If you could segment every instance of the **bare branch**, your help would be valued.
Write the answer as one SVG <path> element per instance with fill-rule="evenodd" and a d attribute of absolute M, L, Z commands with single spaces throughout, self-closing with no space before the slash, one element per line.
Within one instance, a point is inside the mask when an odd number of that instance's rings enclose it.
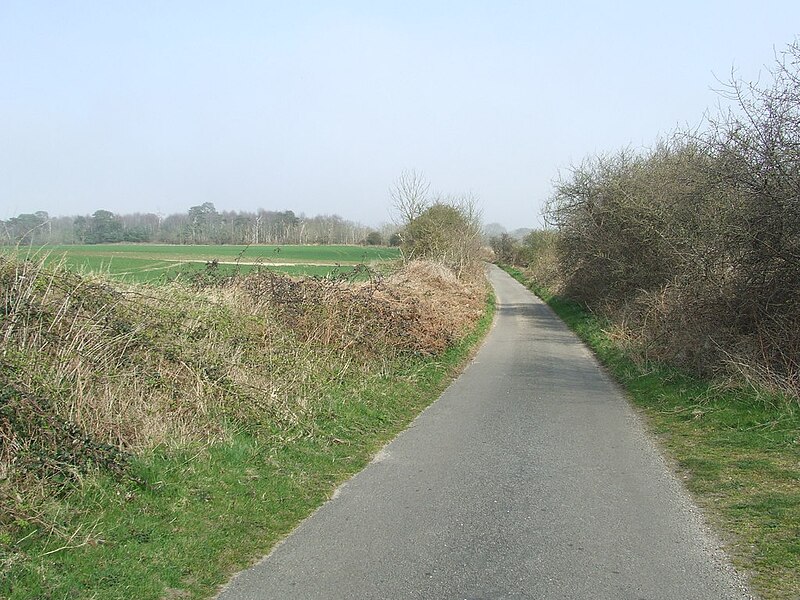
<path fill-rule="evenodd" d="M 399 215 L 402 225 L 409 223 L 421 215 L 430 204 L 429 194 L 430 184 L 422 173 L 418 173 L 414 170 L 407 170 L 402 172 L 390 189 L 390 195 L 393 206 Z"/>

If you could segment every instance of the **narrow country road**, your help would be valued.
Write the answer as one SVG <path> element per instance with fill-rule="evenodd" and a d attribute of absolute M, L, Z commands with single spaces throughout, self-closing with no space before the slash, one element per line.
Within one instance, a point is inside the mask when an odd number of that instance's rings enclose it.
<path fill-rule="evenodd" d="M 335 497 L 304 523 L 264 561 L 233 579 L 220 594 L 221 600 L 270 599 L 533 599 L 732 600 L 750 597 L 642 426 L 639 418 L 594 360 L 591 354 L 539 299 L 494 266 L 489 273 L 499 301 L 495 326 L 471 365 L 427 411 L 380 453 L 370 466 L 340 488 Z"/>

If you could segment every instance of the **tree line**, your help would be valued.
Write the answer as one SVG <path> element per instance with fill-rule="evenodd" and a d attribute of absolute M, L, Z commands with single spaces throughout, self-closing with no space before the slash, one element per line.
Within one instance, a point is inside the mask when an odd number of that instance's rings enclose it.
<path fill-rule="evenodd" d="M 0 222 L 0 238 L 3 243 L 17 245 L 127 243 L 208 244 L 327 244 L 398 245 L 400 241 L 393 226 L 386 224 L 378 228 L 372 228 L 336 215 L 297 216 L 292 210 L 278 211 L 259 210 L 255 212 L 239 211 L 217 211 L 213 203 L 207 202 L 190 208 L 187 212 L 164 216 L 148 213 L 116 214 L 107 210 L 97 210 L 92 215 L 52 217 L 46 212 L 25 213 Z"/>

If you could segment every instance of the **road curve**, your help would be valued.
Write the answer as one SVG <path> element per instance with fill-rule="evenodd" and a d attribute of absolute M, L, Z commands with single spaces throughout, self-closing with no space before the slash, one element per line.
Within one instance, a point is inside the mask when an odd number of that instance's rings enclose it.
<path fill-rule="evenodd" d="M 221 591 L 220 600 L 269 599 L 495 599 L 499 598 L 645 600 L 731 600 L 751 597 L 644 429 L 639 418 L 587 350 L 542 302 L 498 268 L 490 267 L 490 277 L 499 301 L 494 327 L 470 366 L 429 409 L 380 453 L 370 465 L 338 490 L 333 499 L 305 521 L 261 563 L 237 576 Z"/>

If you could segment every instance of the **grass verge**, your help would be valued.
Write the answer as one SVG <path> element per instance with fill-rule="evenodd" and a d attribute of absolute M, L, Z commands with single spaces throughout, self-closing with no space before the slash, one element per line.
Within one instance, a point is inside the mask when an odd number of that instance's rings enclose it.
<path fill-rule="evenodd" d="M 3 578 L 0 584 L 0 596 L 9 600 L 79 598 L 115 599 L 206 598 L 232 575 L 269 551 L 270 547 L 330 496 L 337 485 L 364 467 L 375 452 L 438 396 L 489 329 L 495 306 L 490 298 L 485 313 L 471 333 L 435 357 L 404 357 L 389 362 L 381 373 L 351 374 L 328 389 L 322 408 L 293 429 L 254 433 L 232 427 L 224 442 L 187 447 L 178 451 L 158 447 L 134 458 L 132 477 L 122 480 L 91 473 L 82 476 L 73 490 L 40 509 L 50 513 L 40 522 L 55 523 L 66 535 L 51 535 L 37 528 L 34 519 L 16 529 L 21 539 L 0 539 L 0 547 L 16 549 L 1 555 Z"/>
<path fill-rule="evenodd" d="M 606 333 L 609 323 L 569 300 L 554 294 L 530 281 L 517 269 L 504 267 L 506 271 L 541 297 L 594 352 L 600 361 L 627 390 L 631 399 L 645 414 L 651 428 L 676 462 L 688 488 L 725 541 L 737 567 L 750 574 L 752 588 L 765 599 L 800 599 L 800 416 L 791 410 L 790 404 L 779 398 L 769 398 L 760 390 L 731 389 L 659 364 L 638 364 L 618 348 Z"/>

